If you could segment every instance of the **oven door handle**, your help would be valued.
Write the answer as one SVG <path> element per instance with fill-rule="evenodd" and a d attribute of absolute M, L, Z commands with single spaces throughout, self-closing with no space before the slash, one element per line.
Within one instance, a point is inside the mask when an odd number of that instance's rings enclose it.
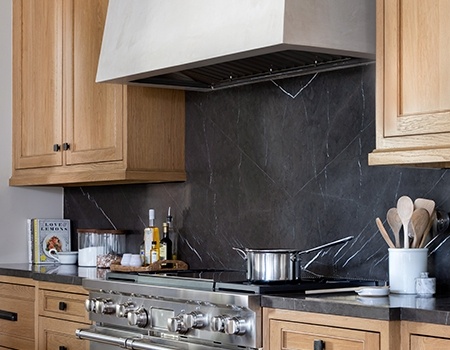
<path fill-rule="evenodd" d="M 140 341 L 139 339 L 107 335 L 102 333 L 94 332 L 89 329 L 76 329 L 76 336 L 81 339 L 112 345 L 118 346 L 126 349 L 141 350 L 173 350 L 176 348 L 170 347 L 165 347 Z"/>
<path fill-rule="evenodd" d="M 100 333 L 90 331 L 89 329 L 77 329 L 75 333 L 78 338 L 81 339 L 97 342 L 104 343 L 112 345 L 116 345 L 123 348 L 126 348 L 126 342 L 128 338 L 125 338 L 116 336 L 112 336 Z"/>

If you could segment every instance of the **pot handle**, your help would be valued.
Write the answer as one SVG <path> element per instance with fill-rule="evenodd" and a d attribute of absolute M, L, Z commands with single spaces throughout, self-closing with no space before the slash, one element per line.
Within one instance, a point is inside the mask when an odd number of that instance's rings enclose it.
<path fill-rule="evenodd" d="M 239 248 L 233 247 L 231 248 L 236 251 L 244 260 L 247 260 L 247 253 L 243 250 Z"/>
<path fill-rule="evenodd" d="M 320 246 L 312 248 L 308 250 L 296 252 L 296 256 L 309 253 L 315 251 L 316 251 L 329 247 L 340 244 L 344 243 L 353 239 L 355 237 L 353 236 L 349 236 L 335 241 L 330 242 Z"/>

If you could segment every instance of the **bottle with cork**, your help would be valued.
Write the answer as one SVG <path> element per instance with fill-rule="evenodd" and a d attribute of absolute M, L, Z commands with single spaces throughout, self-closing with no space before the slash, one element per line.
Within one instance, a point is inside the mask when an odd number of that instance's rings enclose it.
<path fill-rule="evenodd" d="M 160 259 L 163 260 L 172 260 L 172 242 L 169 236 L 168 223 L 166 222 L 164 223 L 163 224 L 163 238 L 161 239 L 160 246 Z"/>
<path fill-rule="evenodd" d="M 154 250 L 156 250 L 157 254 L 157 260 L 159 259 L 160 241 L 159 235 L 159 231 L 158 227 L 156 227 L 154 223 L 155 219 L 155 210 L 150 208 L 149 213 L 149 227 L 145 228 L 144 233 L 144 246 L 145 258 L 144 265 L 148 265 L 152 263 L 152 243 L 155 242 Z"/>
<path fill-rule="evenodd" d="M 168 236 L 171 241 L 172 245 L 171 244 L 172 252 L 172 256 L 169 258 L 175 260 L 177 259 L 178 239 L 178 235 L 173 226 L 173 217 L 171 214 L 171 207 L 169 207 L 166 219 L 168 234 Z"/>

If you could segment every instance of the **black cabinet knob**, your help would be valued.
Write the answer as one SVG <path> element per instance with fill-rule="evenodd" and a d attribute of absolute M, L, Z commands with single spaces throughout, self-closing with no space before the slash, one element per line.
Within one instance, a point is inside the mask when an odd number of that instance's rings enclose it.
<path fill-rule="evenodd" d="M 314 340 L 314 350 L 324 350 L 325 348 L 325 342 L 321 340 Z"/>
<path fill-rule="evenodd" d="M 59 348 L 59 350 L 67 350 L 67 347 L 65 346 L 60 345 Z"/>
<path fill-rule="evenodd" d="M 66 142 L 67 143 L 63 143 L 63 150 L 66 151 L 70 149 L 70 144 Z"/>
<path fill-rule="evenodd" d="M 67 304 L 64 302 L 60 301 L 59 304 L 59 310 L 64 311 L 67 309 Z"/>
<path fill-rule="evenodd" d="M 56 152 L 60 151 L 61 150 L 61 146 L 58 144 L 54 144 L 53 147 L 53 151 Z"/>

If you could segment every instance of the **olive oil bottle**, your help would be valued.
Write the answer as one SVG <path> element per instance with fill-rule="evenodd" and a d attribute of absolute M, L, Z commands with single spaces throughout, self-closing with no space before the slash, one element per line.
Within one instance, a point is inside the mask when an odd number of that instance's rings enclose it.
<path fill-rule="evenodd" d="M 159 251 L 160 239 L 158 226 L 157 228 L 154 223 L 155 219 L 155 213 L 154 209 L 149 209 L 149 227 L 145 228 L 144 233 L 144 239 L 145 261 L 145 265 L 149 265 L 152 261 L 151 255 L 152 249 L 152 242 L 156 242 L 156 247 L 155 247 L 159 260 Z"/>

